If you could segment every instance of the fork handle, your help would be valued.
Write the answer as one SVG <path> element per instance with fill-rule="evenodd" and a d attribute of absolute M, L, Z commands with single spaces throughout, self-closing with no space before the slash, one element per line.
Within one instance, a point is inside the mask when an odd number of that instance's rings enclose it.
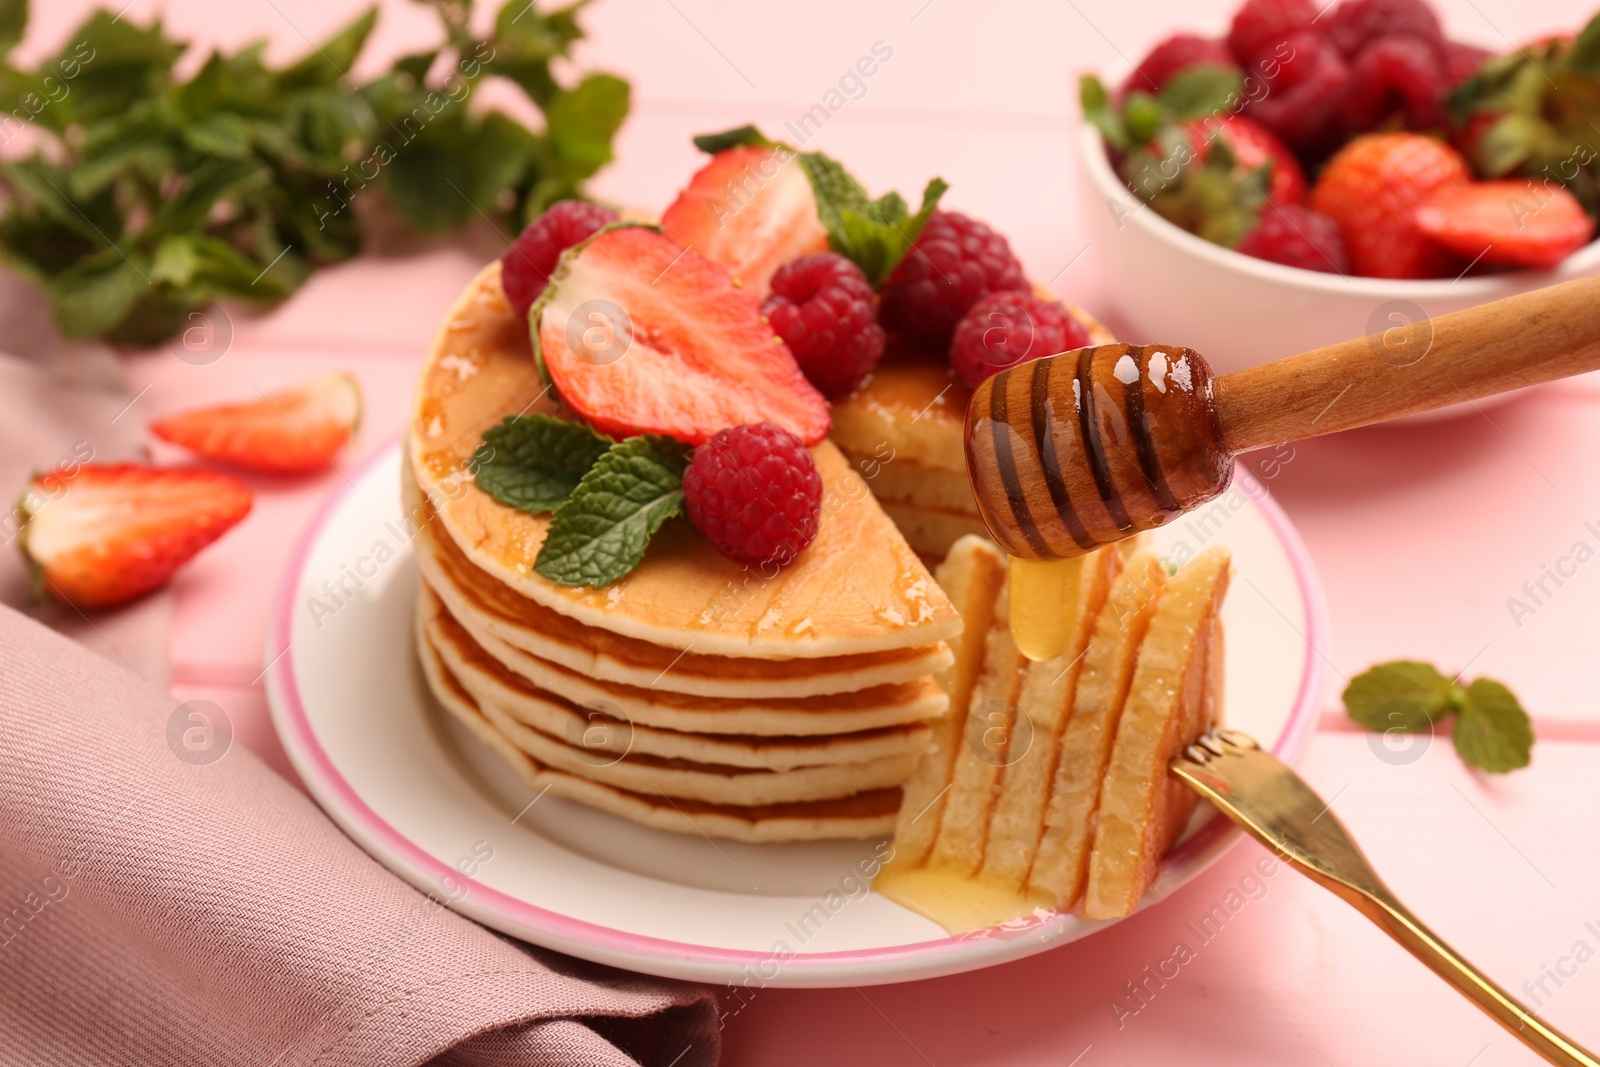
<path fill-rule="evenodd" d="M 1403 947 L 1470 1000 L 1514 1036 L 1552 1063 L 1565 1067 L 1600 1067 L 1600 1060 L 1528 1011 L 1522 1004 L 1443 941 L 1383 886 L 1364 890 L 1319 877 L 1317 873 L 1302 867 L 1302 871 L 1355 907 Z"/>

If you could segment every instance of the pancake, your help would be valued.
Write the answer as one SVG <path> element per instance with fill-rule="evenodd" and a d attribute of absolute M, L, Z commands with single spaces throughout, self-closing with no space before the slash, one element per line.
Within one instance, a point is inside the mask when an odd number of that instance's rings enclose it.
<path fill-rule="evenodd" d="M 649 756 L 633 750 L 620 754 L 589 748 L 527 726 L 473 694 L 481 714 L 504 736 L 538 764 L 604 784 L 634 792 L 734 806 L 744 806 L 838 798 L 873 789 L 895 787 L 904 781 L 917 760 L 916 752 L 858 763 L 800 767 L 781 771 Z M 448 670 L 448 661 L 425 627 L 422 637 Z M 457 682 L 471 695 L 473 690 L 457 676 Z"/>
<path fill-rule="evenodd" d="M 919 685 L 918 701 L 931 698 L 927 675 L 944 670 L 952 661 L 948 646 L 941 642 L 933 646 L 819 659 L 771 660 L 716 656 L 655 646 L 578 623 L 512 591 L 472 565 L 452 540 L 436 536 L 425 510 L 412 542 L 422 576 L 460 621 L 529 656 L 507 663 L 539 685 L 545 681 L 533 671 L 545 660 L 597 681 L 680 694 L 725 698 L 799 698 L 851 692 L 889 685 Z"/>
<path fill-rule="evenodd" d="M 837 735 L 771 736 L 732 734 L 702 734 L 641 724 L 616 705 L 604 700 L 582 705 L 539 690 L 486 654 L 426 587 L 421 588 L 418 611 L 431 644 L 449 670 L 482 707 L 494 707 L 524 725 L 583 747 L 598 757 L 628 753 L 741 767 L 783 770 L 801 766 L 858 763 L 891 756 L 918 755 L 926 745 L 931 730 L 922 722 Z"/>
<path fill-rule="evenodd" d="M 896 457 L 888 460 L 846 451 L 846 458 L 855 466 L 880 502 L 891 501 L 921 507 L 968 513 L 976 517 L 979 513 L 966 470 L 954 471 L 927 466 L 913 460 Z"/>
<path fill-rule="evenodd" d="M 892 455 L 894 463 L 906 461 L 966 477 L 963 426 L 971 391 L 955 376 L 943 354 L 891 337 L 881 360 L 867 380 L 851 396 L 834 404 L 832 438 L 847 454 L 885 458 Z M 1070 312 L 1086 327 L 1093 345 L 1115 341 L 1110 331 L 1083 310 L 1069 305 Z"/>
<path fill-rule="evenodd" d="M 532 570 L 550 520 L 500 505 L 471 483 L 471 460 L 485 430 L 512 414 L 558 410 L 536 372 L 525 322 L 511 311 L 499 284 L 499 264 L 493 263 L 478 275 L 446 316 L 423 367 L 407 440 L 407 461 L 421 489 L 438 512 L 441 527 L 474 565 L 513 592 L 582 625 L 664 648 L 718 656 L 769 659 L 824 658 L 931 646 L 959 632 L 960 619 L 928 572 L 835 446 L 826 441 L 812 450 L 825 491 L 817 539 L 795 561 L 766 576 L 722 556 L 686 523 L 672 522 L 655 537 L 643 566 L 603 589 L 557 586 Z"/>
<path fill-rule="evenodd" d="M 880 837 L 892 831 L 901 796 L 900 788 L 879 789 L 837 799 L 797 803 L 732 807 L 631 792 L 578 777 L 541 765 L 516 747 L 484 716 L 471 696 L 448 671 L 419 632 L 418 651 L 425 677 L 438 702 L 477 738 L 507 763 L 537 798 L 547 793 L 567 798 L 656 829 L 757 843 Z"/>
<path fill-rule="evenodd" d="M 609 707 L 636 724 L 704 734 L 742 734 L 762 736 L 807 736 L 851 733 L 920 722 L 945 714 L 949 699 L 937 683 L 926 676 L 907 683 L 893 683 L 849 692 L 802 697 L 708 697 L 600 681 L 511 646 L 499 636 L 499 627 L 485 623 L 481 612 L 469 605 L 463 611 L 456 591 L 447 587 L 444 595 L 425 581 L 431 593 L 455 607 L 450 612 L 453 623 L 461 627 L 478 651 L 529 686 L 584 707 Z"/>
<path fill-rule="evenodd" d="M 964 512 L 922 507 L 884 500 L 880 504 L 896 523 L 909 543 L 918 552 L 937 559 L 943 557 L 957 541 L 966 536 L 987 537 L 988 531 L 979 515 Z"/>

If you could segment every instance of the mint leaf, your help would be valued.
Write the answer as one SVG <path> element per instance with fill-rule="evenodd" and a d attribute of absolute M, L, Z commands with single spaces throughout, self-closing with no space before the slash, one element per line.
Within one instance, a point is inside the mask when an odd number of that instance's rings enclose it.
<path fill-rule="evenodd" d="M 912 216 L 904 200 L 894 192 L 872 201 L 858 182 L 838 162 L 821 153 L 802 153 L 798 157 L 811 183 L 818 208 L 818 218 L 828 232 L 830 248 L 860 266 L 874 288 L 879 288 L 914 244 L 948 186 L 942 179 L 935 178 L 926 185 L 920 210 Z"/>
<path fill-rule="evenodd" d="M 1464 689 L 1429 664 L 1412 661 L 1398 661 L 1376 665 L 1351 680 L 1342 697 L 1350 717 L 1371 731 L 1421 732 L 1450 711 L 1458 714 L 1453 740 L 1459 756 L 1466 764 L 1491 772 L 1502 773 L 1529 765 L 1533 737 L 1530 719 L 1508 687 L 1496 681 L 1480 677 Z"/>
<path fill-rule="evenodd" d="M 477 485 L 499 503 L 536 515 L 554 510 L 569 497 L 601 456 L 616 442 L 580 423 L 537 414 L 529 416 L 511 416 L 486 432 L 471 461 Z"/>
<path fill-rule="evenodd" d="M 280 75 L 282 85 L 287 88 L 330 87 L 348 74 L 377 22 L 378 8 L 374 5 L 328 39 L 313 48 Z"/>
<path fill-rule="evenodd" d="M 1450 709 L 1458 693 L 1457 686 L 1430 664 L 1413 661 L 1395 661 L 1374 666 L 1351 680 L 1342 696 L 1349 717 L 1368 729 L 1381 732 L 1398 727 L 1410 731 L 1422 730 Z"/>
<path fill-rule="evenodd" d="M 666 438 L 646 434 L 611 446 L 583 477 L 569 498 L 557 508 L 534 567 L 538 574 L 562 585 L 600 587 L 620 579 L 640 564 L 653 534 L 669 519 L 683 512 L 682 474 L 688 464 L 689 447 Z"/>
<path fill-rule="evenodd" d="M 630 104 L 630 88 L 628 82 L 608 74 L 589 74 L 571 89 L 557 96 L 546 110 L 546 138 L 549 166 L 575 190 L 579 181 L 592 175 L 613 159 L 612 141 L 628 112 Z"/>
<path fill-rule="evenodd" d="M 767 139 L 754 125 L 746 125 L 718 133 L 697 135 L 692 139 L 695 147 L 708 154 L 715 154 L 730 148 L 746 146 L 771 146 L 775 143 Z"/>
<path fill-rule="evenodd" d="M 1468 764 L 1489 772 L 1503 773 L 1529 765 L 1534 736 L 1528 715 L 1507 687 L 1491 679 L 1479 678 L 1466 688 L 1454 734 L 1454 744 L 1462 760 Z"/>
<path fill-rule="evenodd" d="M 7 55 L 20 41 L 25 31 L 28 15 L 28 0 L 0 0 L 0 57 Z"/>
<path fill-rule="evenodd" d="M 1244 73 L 1235 67 L 1204 64 L 1186 69 L 1172 77 L 1157 95 L 1157 100 L 1181 121 L 1226 112 L 1243 88 Z"/>

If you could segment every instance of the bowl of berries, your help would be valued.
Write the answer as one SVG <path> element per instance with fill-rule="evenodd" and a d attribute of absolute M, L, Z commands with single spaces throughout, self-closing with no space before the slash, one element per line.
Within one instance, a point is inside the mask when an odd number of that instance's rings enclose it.
<path fill-rule="evenodd" d="M 1528 43 L 1499 55 L 1449 38 L 1426 0 L 1345 0 L 1320 12 L 1313 0 L 1246 0 L 1222 38 L 1182 33 L 1160 42 L 1114 90 L 1090 74 L 1081 80 L 1080 193 L 1090 245 L 1097 251 L 1115 309 L 1148 341 L 1182 337 L 1224 372 L 1600 271 L 1600 242 L 1593 241 L 1600 188 L 1600 15 L 1576 32 Z"/>

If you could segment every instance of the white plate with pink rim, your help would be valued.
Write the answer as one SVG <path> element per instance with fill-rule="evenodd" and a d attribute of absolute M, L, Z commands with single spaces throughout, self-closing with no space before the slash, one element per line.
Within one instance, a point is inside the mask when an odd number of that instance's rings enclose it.
<path fill-rule="evenodd" d="M 277 730 L 297 771 L 328 814 L 374 857 L 422 891 L 489 927 L 581 958 L 657 975 L 738 985 L 809 988 L 926 979 L 1006 962 L 1089 935 L 1105 924 L 1053 913 L 1010 928 L 958 937 L 866 888 L 888 843 L 874 840 L 755 846 L 655 831 L 556 797 L 536 795 L 431 700 L 411 646 L 416 575 L 399 499 L 399 447 L 393 444 L 369 459 L 308 526 L 291 555 L 269 625 L 267 691 Z M 1158 533 L 1157 547 L 1178 561 L 1214 543 L 1226 543 L 1234 554 L 1236 577 L 1223 614 L 1227 628 L 1226 719 L 1287 760 L 1297 759 L 1308 739 L 1324 693 L 1327 626 L 1321 593 L 1304 545 L 1260 484 L 1241 469 L 1234 489 Z M 1240 838 L 1233 825 L 1203 806 L 1141 906 L 1153 906 L 1202 872 Z"/>

